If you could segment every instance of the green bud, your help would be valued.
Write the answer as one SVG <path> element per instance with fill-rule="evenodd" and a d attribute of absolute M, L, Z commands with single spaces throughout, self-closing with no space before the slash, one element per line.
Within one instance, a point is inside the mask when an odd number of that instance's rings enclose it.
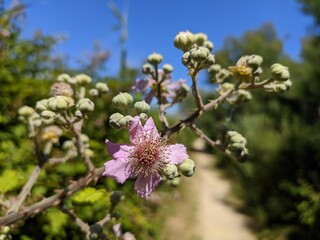
<path fill-rule="evenodd" d="M 194 174 L 195 170 L 195 164 L 193 160 L 188 158 L 189 159 L 187 159 L 181 164 L 180 164 L 178 168 L 181 173 L 185 176 L 187 177 L 191 177 Z"/>
<path fill-rule="evenodd" d="M 230 141 L 233 143 L 239 143 L 246 144 L 246 139 L 240 134 L 236 134 L 234 135 L 230 138 Z"/>
<path fill-rule="evenodd" d="M 125 117 L 121 114 L 119 113 L 115 113 L 111 115 L 109 119 L 109 124 L 112 128 L 119 129 L 125 127 L 127 122 L 126 121 Z"/>
<path fill-rule="evenodd" d="M 99 82 L 98 84 L 97 82 L 95 86 L 98 91 L 102 93 L 106 93 L 109 92 L 109 89 L 106 83 Z"/>
<path fill-rule="evenodd" d="M 209 67 L 211 68 L 208 68 L 208 72 L 213 75 L 217 73 L 221 70 L 221 66 L 218 64 L 214 64 Z"/>
<path fill-rule="evenodd" d="M 190 51 L 191 55 L 191 57 L 194 61 L 199 62 L 206 60 L 209 55 L 209 50 L 207 48 L 203 47 L 199 47 L 198 49 L 193 49 Z"/>
<path fill-rule="evenodd" d="M 52 119 L 56 116 L 55 112 L 48 110 L 44 110 L 46 111 L 41 112 L 41 117 L 44 119 L 48 119 L 46 120 L 51 119 Z"/>
<path fill-rule="evenodd" d="M 231 138 L 231 137 L 239 134 L 238 132 L 234 131 L 227 131 L 227 135 Z"/>
<path fill-rule="evenodd" d="M 23 106 L 18 109 L 18 113 L 20 116 L 27 117 L 35 113 L 35 110 L 31 107 L 27 106 Z"/>
<path fill-rule="evenodd" d="M 163 68 L 164 73 L 169 74 L 167 73 L 172 73 L 173 69 L 173 67 L 169 64 L 165 64 L 164 63 Z"/>
<path fill-rule="evenodd" d="M 59 83 L 55 83 L 51 86 L 51 90 L 50 94 L 52 97 L 57 96 L 64 96 L 71 97 L 73 94 L 74 93 L 72 88 L 71 87 L 68 83 L 60 82 Z"/>
<path fill-rule="evenodd" d="M 62 145 L 62 149 L 66 151 L 75 149 L 76 147 L 73 141 L 69 140 L 66 140 Z"/>
<path fill-rule="evenodd" d="M 143 113 L 141 113 L 140 112 L 139 117 L 142 122 L 142 123 L 146 122 L 148 118 L 147 114 Z"/>
<path fill-rule="evenodd" d="M 94 157 L 94 152 L 90 149 L 86 148 L 88 149 L 85 149 L 85 154 L 89 157 L 91 158 Z"/>
<path fill-rule="evenodd" d="M 172 164 L 167 164 L 163 169 L 163 174 L 170 180 L 171 180 L 179 176 L 178 171 L 178 169 L 176 165 Z"/>
<path fill-rule="evenodd" d="M 204 48 L 205 47 L 210 51 L 212 51 L 214 46 L 214 44 L 210 41 L 205 41 L 203 44 Z"/>
<path fill-rule="evenodd" d="M 126 115 L 125 117 L 126 123 L 127 125 L 131 124 L 131 123 L 133 119 L 134 118 L 130 115 Z"/>
<path fill-rule="evenodd" d="M 81 134 L 80 138 L 83 143 L 85 144 L 89 143 L 89 139 L 90 140 L 88 136 L 85 134 Z"/>
<path fill-rule="evenodd" d="M 250 67 L 254 68 L 258 68 L 262 63 L 263 62 L 263 58 L 261 56 L 257 55 L 250 55 L 250 57 L 249 55 L 247 59 L 247 63 Z"/>
<path fill-rule="evenodd" d="M 42 121 L 41 116 L 37 113 L 33 113 L 30 117 L 30 119 L 35 127 L 40 127 L 42 123 Z"/>
<path fill-rule="evenodd" d="M 241 150 L 245 148 L 245 144 L 241 143 L 232 143 L 230 146 L 230 150 L 236 151 L 237 150 Z"/>
<path fill-rule="evenodd" d="M 76 108 L 82 112 L 90 112 L 94 111 L 94 107 L 95 107 L 94 103 L 88 98 L 84 98 L 79 100 L 76 107 L 78 107 Z"/>
<path fill-rule="evenodd" d="M 59 82 L 68 82 L 66 83 L 70 82 L 71 77 L 67 74 L 65 73 L 58 75 L 57 80 Z"/>
<path fill-rule="evenodd" d="M 195 40 L 196 44 L 199 44 L 197 45 L 202 46 L 207 39 L 208 39 L 206 34 L 202 33 L 198 33 L 193 36 L 195 36 Z"/>
<path fill-rule="evenodd" d="M 273 64 L 270 69 L 271 71 L 271 75 L 274 80 L 283 81 L 285 81 L 289 79 L 290 78 L 290 74 L 288 69 L 289 68 L 280 64 L 276 63 L 277 64 Z"/>
<path fill-rule="evenodd" d="M 145 102 L 145 100 L 141 100 L 143 101 L 139 101 L 134 104 L 134 108 L 138 111 L 137 112 L 141 113 L 143 112 L 145 113 L 149 111 L 150 109 L 150 105 Z"/>
<path fill-rule="evenodd" d="M 133 97 L 128 93 L 122 93 L 120 92 L 119 94 L 115 96 L 112 100 L 113 105 L 117 108 L 119 109 L 123 109 L 127 107 L 132 104 L 133 100 Z"/>
<path fill-rule="evenodd" d="M 75 116 L 78 118 L 82 118 L 83 116 L 82 112 L 80 110 L 76 110 L 75 112 Z"/>
<path fill-rule="evenodd" d="M 92 78 L 89 76 L 85 74 L 79 74 L 75 76 L 75 79 L 77 83 L 81 85 L 85 85 L 90 83 L 92 82 Z"/>
<path fill-rule="evenodd" d="M 213 54 L 209 54 L 208 58 L 205 60 L 205 66 L 209 66 L 208 67 L 214 64 L 215 62 L 215 58 Z"/>
<path fill-rule="evenodd" d="M 230 83 L 223 83 L 221 86 L 221 87 L 223 91 L 227 91 L 233 89 L 234 88 L 234 84 Z"/>
<path fill-rule="evenodd" d="M 171 180 L 170 179 L 170 184 L 175 187 L 176 187 L 180 184 L 181 180 L 180 177 L 177 177 L 175 178 Z"/>
<path fill-rule="evenodd" d="M 148 62 L 153 65 L 157 65 L 161 63 L 163 59 L 162 55 L 157 53 L 152 53 L 154 54 L 149 55 L 147 59 Z"/>
<path fill-rule="evenodd" d="M 191 59 L 191 55 L 189 51 L 185 53 L 184 53 L 182 57 L 182 64 L 186 66 L 188 66 L 190 63 Z"/>
<path fill-rule="evenodd" d="M 89 94 L 90 96 L 95 97 L 99 95 L 99 91 L 96 89 L 90 89 Z"/>
<path fill-rule="evenodd" d="M 48 110 L 48 99 L 42 99 L 44 100 L 37 101 L 36 106 L 35 105 L 36 110 L 40 112 L 43 111 Z"/>
<path fill-rule="evenodd" d="M 148 74 L 152 73 L 153 69 L 152 65 L 151 65 L 147 63 L 148 64 L 144 64 L 142 67 L 142 71 L 144 74 Z"/>
<path fill-rule="evenodd" d="M 48 99 L 48 106 L 50 110 L 55 111 L 63 111 L 68 109 L 73 106 L 74 106 L 74 101 L 71 97 L 63 96 L 55 96 L 57 97 L 52 97 Z"/>
<path fill-rule="evenodd" d="M 195 37 L 191 32 L 187 31 L 183 32 L 179 32 L 174 39 L 174 46 L 179 49 L 183 50 L 185 52 L 189 50 L 195 42 Z"/>
<path fill-rule="evenodd" d="M 9 234 L 10 230 L 11 230 L 9 226 L 4 226 L 1 231 L 1 232 L 5 234 Z"/>

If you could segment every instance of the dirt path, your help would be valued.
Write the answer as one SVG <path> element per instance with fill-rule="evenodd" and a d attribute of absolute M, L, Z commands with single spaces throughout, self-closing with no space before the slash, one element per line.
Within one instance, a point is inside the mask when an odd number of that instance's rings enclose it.
<path fill-rule="evenodd" d="M 247 227 L 246 223 L 248 219 L 243 215 L 239 213 L 233 208 L 225 203 L 226 198 L 230 189 L 230 185 L 226 180 L 222 179 L 218 171 L 213 169 L 212 166 L 214 159 L 212 155 L 198 152 L 193 152 L 191 156 L 196 162 L 196 173 L 192 178 L 182 179 L 184 192 L 178 201 L 180 202 L 175 208 L 174 212 L 167 222 L 168 230 L 165 239 L 171 240 L 175 239 L 188 240 L 252 240 L 256 239 Z"/>

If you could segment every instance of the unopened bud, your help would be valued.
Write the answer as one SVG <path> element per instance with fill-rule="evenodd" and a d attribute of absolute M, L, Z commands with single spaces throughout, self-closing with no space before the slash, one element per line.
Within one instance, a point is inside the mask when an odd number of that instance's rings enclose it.
<path fill-rule="evenodd" d="M 1 231 L 1 232 L 5 234 L 9 234 L 10 230 L 11 230 L 9 226 L 4 226 Z"/>
<path fill-rule="evenodd" d="M 205 66 L 209 66 L 208 67 L 214 64 L 215 62 L 215 58 L 213 54 L 209 54 L 209 55 L 205 61 Z"/>
<path fill-rule="evenodd" d="M 142 67 L 142 71 L 144 74 L 148 74 L 152 73 L 153 69 L 152 65 L 147 63 L 148 64 L 144 64 Z"/>
<path fill-rule="evenodd" d="M 20 116 L 27 117 L 35 113 L 35 110 L 31 107 L 27 106 L 23 106 L 18 109 L 18 113 Z"/>
<path fill-rule="evenodd" d="M 96 89 L 90 89 L 89 94 L 91 95 L 89 96 L 95 97 L 99 95 L 99 91 Z"/>
<path fill-rule="evenodd" d="M 113 98 L 112 101 L 113 104 L 116 108 L 121 109 L 125 108 L 132 104 L 133 100 L 133 97 L 128 93 L 121 93 L 121 92 Z"/>
<path fill-rule="evenodd" d="M 261 56 L 257 55 L 250 55 L 249 57 L 248 55 L 247 62 L 247 63 L 250 67 L 257 68 L 262 64 L 263 60 L 263 58 Z"/>
<path fill-rule="evenodd" d="M 75 112 L 75 116 L 78 118 L 82 118 L 83 116 L 82 112 L 80 110 L 76 110 Z"/>
<path fill-rule="evenodd" d="M 198 33 L 193 36 L 195 36 L 195 40 L 196 44 L 199 44 L 197 45 L 201 46 L 203 45 L 205 41 L 207 41 L 208 38 L 206 34 L 202 33 Z"/>
<path fill-rule="evenodd" d="M 194 174 L 195 170 L 195 164 L 193 160 L 188 158 L 189 159 L 187 159 L 181 164 L 180 164 L 178 168 L 181 173 L 185 176 L 187 177 L 191 177 Z"/>
<path fill-rule="evenodd" d="M 163 59 L 162 55 L 157 53 L 152 53 L 154 54 L 149 55 L 147 59 L 148 62 L 153 65 L 157 65 L 161 63 Z"/>
<path fill-rule="evenodd" d="M 150 109 L 150 105 L 145 102 L 145 100 L 141 100 L 143 101 L 139 101 L 134 104 L 134 108 L 138 111 L 137 112 L 141 113 L 143 112 L 145 113 L 149 111 Z"/>
<path fill-rule="evenodd" d="M 89 76 L 85 74 L 79 74 L 75 76 L 75 78 L 78 84 L 83 85 L 88 84 L 92 82 L 92 78 Z"/>
<path fill-rule="evenodd" d="M 52 119 L 56 116 L 55 112 L 48 110 L 44 110 L 46 111 L 41 112 L 41 117 L 44 119 Z"/>
<path fill-rule="evenodd" d="M 95 107 L 94 103 L 88 98 L 82 98 L 84 99 L 80 99 L 76 106 L 78 110 L 80 110 L 82 112 L 90 112 L 94 111 L 94 107 Z"/>
<path fill-rule="evenodd" d="M 211 68 L 208 68 L 208 72 L 213 75 L 217 73 L 221 70 L 221 66 L 218 64 L 214 64 L 209 67 Z"/>
<path fill-rule="evenodd" d="M 163 174 L 170 180 L 171 180 L 179 176 L 178 171 L 178 169 L 176 165 L 172 164 L 167 164 L 163 169 Z"/>
<path fill-rule="evenodd" d="M 52 97 L 48 99 L 48 106 L 50 110 L 55 111 L 62 111 L 66 110 L 74 105 L 74 101 L 71 97 L 63 96 L 55 96 L 57 97 Z"/>
<path fill-rule="evenodd" d="M 109 119 L 109 124 L 112 128 L 119 129 L 126 126 L 126 120 L 124 116 L 121 114 L 119 113 L 115 113 L 111 115 Z"/>
<path fill-rule="evenodd" d="M 203 47 L 199 47 L 198 49 L 193 49 L 189 52 L 191 52 L 191 58 L 195 61 L 200 62 L 206 60 L 209 55 L 209 50 L 207 48 Z"/>
<path fill-rule="evenodd" d="M 125 116 L 126 124 L 129 125 L 130 125 L 133 120 L 133 117 L 131 115 L 127 115 Z"/>
<path fill-rule="evenodd" d="M 180 184 L 181 180 L 180 177 L 177 177 L 175 178 L 171 180 L 170 179 L 170 184 L 175 187 L 176 187 Z"/>
<path fill-rule="evenodd" d="M 48 110 L 48 99 L 42 99 L 44 100 L 37 101 L 36 106 L 35 105 L 36 110 L 40 112 L 43 111 Z"/>
<path fill-rule="evenodd" d="M 85 154 L 89 157 L 91 158 L 94 157 L 94 152 L 90 149 L 86 148 L 88 149 L 85 149 Z"/>
<path fill-rule="evenodd" d="M 76 148 L 76 147 L 73 141 L 69 140 L 66 140 L 62 145 L 62 149 L 66 151 L 71 150 Z"/>
<path fill-rule="evenodd" d="M 179 32 L 174 39 L 174 46 L 179 49 L 183 50 L 184 52 L 188 51 L 195 42 L 195 37 L 191 32 L 187 31 L 183 32 Z"/>
<path fill-rule="evenodd" d="M 230 83 L 225 83 L 221 85 L 221 87 L 223 91 L 227 91 L 233 89 L 234 88 L 234 84 Z"/>
<path fill-rule="evenodd" d="M 95 86 L 98 91 L 102 93 L 106 93 L 109 92 L 109 89 L 106 83 L 99 82 L 98 84 L 97 82 Z"/>
<path fill-rule="evenodd" d="M 163 67 L 163 69 L 164 73 L 169 74 L 167 73 L 172 73 L 173 69 L 172 65 L 168 64 L 164 64 Z"/>
<path fill-rule="evenodd" d="M 57 80 L 59 82 L 66 82 L 66 83 L 70 82 L 71 77 L 67 74 L 65 73 L 58 75 Z"/>
<path fill-rule="evenodd" d="M 141 113 L 140 112 L 139 117 L 142 122 L 143 123 L 147 121 L 148 117 L 146 113 Z"/>
<path fill-rule="evenodd" d="M 182 57 L 182 61 L 183 65 L 188 66 L 190 64 L 191 56 L 190 52 L 189 51 L 185 53 L 184 53 Z"/>
<path fill-rule="evenodd" d="M 64 82 L 58 82 L 60 83 L 55 83 L 51 86 L 51 90 L 50 94 L 52 97 L 57 96 L 64 96 L 71 97 L 73 94 L 73 90 L 69 84 Z"/>
<path fill-rule="evenodd" d="M 273 64 L 270 69 L 271 71 L 272 78 L 275 80 L 281 81 L 285 81 L 289 79 L 290 78 L 290 74 L 288 69 L 289 68 L 280 64 L 276 63 L 277 64 Z"/>
<path fill-rule="evenodd" d="M 205 41 L 203 44 L 204 48 L 205 47 L 210 51 L 212 51 L 214 46 L 214 44 L 210 41 Z"/>

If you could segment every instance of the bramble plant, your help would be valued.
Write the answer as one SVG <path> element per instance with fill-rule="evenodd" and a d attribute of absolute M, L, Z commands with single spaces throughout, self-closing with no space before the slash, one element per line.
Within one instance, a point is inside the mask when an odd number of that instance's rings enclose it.
<path fill-rule="evenodd" d="M 1 206 L 6 209 L 6 215 L 0 218 L 0 224 L 2 228 L 1 239 L 10 239 L 10 227 L 15 228 L 19 220 L 24 220 L 49 208 L 56 207 L 69 216 L 88 239 L 108 239 L 103 228 L 109 224 L 112 228 L 117 239 L 136 239 L 132 233 L 122 233 L 119 221 L 112 220 L 115 207 L 123 198 L 123 194 L 117 191 L 111 192 L 94 185 L 101 178 L 112 178 L 122 185 L 128 178 L 136 178 L 134 189 L 139 196 L 148 199 L 160 181 L 166 181 L 174 185 L 180 181 L 181 176 L 191 177 L 195 169 L 195 161 L 189 158 L 185 146 L 178 143 L 172 143 L 169 137 L 187 127 L 213 147 L 240 161 L 245 161 L 249 154 L 245 137 L 236 131 L 222 126 L 217 129 L 217 139 L 210 139 L 194 122 L 208 111 L 214 111 L 224 102 L 235 105 L 249 101 L 252 97 L 250 90 L 262 89 L 268 92 L 282 93 L 288 90 L 291 84 L 288 68 L 278 63 L 273 64 L 270 68 L 270 77 L 264 80 L 260 79 L 262 71 L 260 66 L 263 60 L 261 56 L 255 55 L 242 56 L 235 65 L 224 68 L 215 62 L 215 58 L 212 52 L 213 44 L 204 33 L 194 34 L 188 31 L 178 33 L 174 40 L 175 47 L 183 51 L 182 63 L 187 69 L 193 85 L 188 86 L 185 80 L 172 81 L 173 66 L 163 63 L 163 56 L 155 52 L 147 58 L 147 63 L 142 66 L 143 79 L 138 79 L 133 85 L 131 93 L 121 92 L 112 98 L 112 104 L 119 112 L 110 113 L 109 125 L 117 131 L 129 131 L 129 140 L 127 144 L 112 143 L 107 138 L 106 143 L 107 150 L 113 159 L 108 161 L 102 166 L 95 166 L 92 160 L 94 153 L 90 146 L 90 139 L 84 132 L 84 126 L 91 123 L 91 113 L 95 108 L 95 99 L 104 94 L 109 94 L 109 89 L 106 83 L 99 82 L 93 85 L 91 77 L 81 74 L 72 77 L 67 74 L 62 74 L 57 77 L 57 82 L 51 86 L 51 97 L 37 101 L 35 108 L 24 106 L 19 109 L 19 118 L 26 124 L 30 138 L 33 142 L 37 164 L 17 197 L 5 194 L 16 186 L 8 184 L 5 188 L 1 186 Z M 26 201 L 44 167 L 54 168 L 58 165 L 62 165 L 69 161 L 83 161 L 86 166 L 86 173 L 79 178 L 68 179 L 69 184 L 55 190 L 53 195 L 40 198 L 32 196 Z M 109 209 L 99 221 L 90 224 L 76 214 L 75 208 L 78 204 L 92 206 L 104 200 L 107 195 L 110 199 Z M 166 110 L 183 101 L 191 88 L 196 107 L 189 116 L 171 125 L 168 120 Z M 208 102 L 204 102 L 199 90 L 198 79 L 199 71 L 207 71 L 211 81 L 217 86 L 216 92 Z M 154 98 L 157 102 L 158 115 L 161 126 L 156 126 L 153 117 L 149 116 L 150 104 Z M 144 94 L 144 100 L 136 100 L 135 93 Z M 62 134 L 64 138 L 63 144 L 59 145 Z"/>

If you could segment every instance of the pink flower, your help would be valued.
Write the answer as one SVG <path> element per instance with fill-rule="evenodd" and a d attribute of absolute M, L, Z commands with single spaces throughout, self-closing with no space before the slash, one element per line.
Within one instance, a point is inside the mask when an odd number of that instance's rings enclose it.
<path fill-rule="evenodd" d="M 130 144 L 121 144 L 111 143 L 107 138 L 106 143 L 108 151 L 114 158 L 104 164 L 105 168 L 103 175 L 114 178 L 117 182 L 123 184 L 129 177 L 137 177 L 134 187 L 138 195 L 144 198 L 149 198 L 151 193 L 162 179 L 161 174 L 163 168 L 168 164 L 181 164 L 188 156 L 185 146 L 181 144 L 168 144 L 166 138 L 160 136 L 151 117 L 147 120 L 143 127 L 138 116 L 133 119 L 133 120 L 129 130 L 130 140 Z"/>

